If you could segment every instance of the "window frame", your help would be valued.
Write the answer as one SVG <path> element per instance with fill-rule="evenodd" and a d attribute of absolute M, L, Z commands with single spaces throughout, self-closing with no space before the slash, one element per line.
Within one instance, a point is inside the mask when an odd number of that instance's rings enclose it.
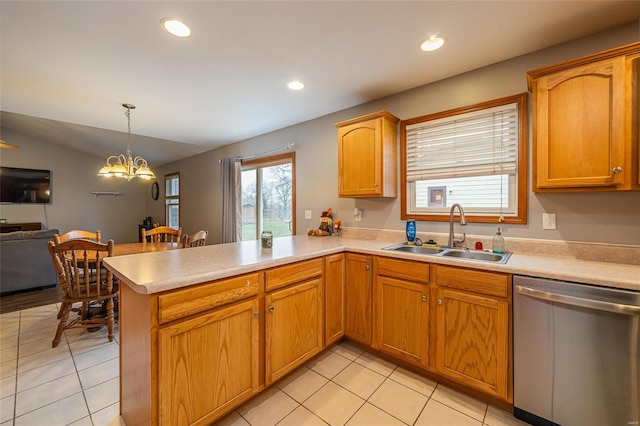
<path fill-rule="evenodd" d="M 241 164 L 241 175 L 245 167 L 252 169 L 257 169 L 289 163 L 291 164 L 291 182 L 292 186 L 291 191 L 291 234 L 292 236 L 296 235 L 296 182 L 295 151 L 281 154 L 264 157 L 246 159 L 242 159 Z M 260 239 L 261 227 L 261 223 L 258 210 L 260 206 L 259 202 L 257 202 L 256 209 L 256 239 Z M 239 241 L 242 241 L 242 235 L 239 235 Z M 242 216 L 238 219 L 242 222 Z M 242 200 L 242 193 L 240 197 Z"/>
<path fill-rule="evenodd" d="M 164 177 L 165 183 L 164 187 L 165 189 L 164 193 L 165 197 L 165 222 L 166 226 L 170 226 L 169 223 L 169 206 L 173 206 L 177 205 L 178 211 L 178 229 L 180 226 L 180 221 L 181 217 L 180 210 L 180 172 L 173 172 L 175 173 L 166 174 Z M 176 178 L 178 178 L 178 195 L 167 195 L 167 184 L 169 180 Z M 177 200 L 177 204 L 175 203 L 169 203 L 169 200 Z"/>
<path fill-rule="evenodd" d="M 429 121 L 442 119 L 458 115 L 476 112 L 512 103 L 517 104 L 518 130 L 518 141 L 517 170 L 516 174 L 517 182 L 515 186 L 517 191 L 515 198 L 517 202 L 516 216 L 505 216 L 501 223 L 516 224 L 526 224 L 528 207 L 528 167 L 527 163 L 528 151 L 528 95 L 526 92 L 489 101 L 413 118 L 401 121 L 400 156 L 401 216 L 402 220 L 412 219 L 420 221 L 431 221 L 442 222 L 449 221 L 449 212 L 435 213 L 409 213 L 408 208 L 408 187 L 406 158 L 407 154 L 407 126 Z M 477 223 L 493 223 L 500 222 L 500 213 L 490 214 L 465 214 L 468 222 Z"/>

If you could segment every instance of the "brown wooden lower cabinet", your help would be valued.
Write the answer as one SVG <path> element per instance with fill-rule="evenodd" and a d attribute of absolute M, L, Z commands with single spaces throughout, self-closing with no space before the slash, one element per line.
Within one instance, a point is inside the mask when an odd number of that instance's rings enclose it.
<path fill-rule="evenodd" d="M 324 336 L 324 343 L 325 347 L 337 342 L 344 336 L 345 330 L 345 255 L 342 253 L 331 255 L 325 257 L 325 274 L 324 297 L 324 315 L 325 319 Z"/>
<path fill-rule="evenodd" d="M 119 303 L 120 327 L 120 412 L 127 426 L 171 425 L 169 426 L 210 424 L 229 410 L 247 400 L 260 389 L 260 315 L 258 291 L 261 275 L 253 273 L 156 294 L 142 294 L 134 292 L 128 285 L 121 283 Z"/>
<path fill-rule="evenodd" d="M 157 294 L 139 294 L 123 283 L 120 300 L 120 410 L 126 425 L 199 425 L 210 424 L 319 353 L 328 345 L 345 336 L 423 370 L 478 391 L 495 401 L 512 404 L 511 374 L 511 275 L 403 260 L 347 253 L 318 258 Z"/>
<path fill-rule="evenodd" d="M 250 398 L 258 390 L 259 380 L 258 372 L 259 352 L 259 319 L 255 314 L 258 310 L 258 299 L 237 303 L 197 317 L 172 324 L 159 329 L 159 415 L 160 425 L 188 425 L 209 424 L 232 406 L 236 406 Z"/>
<path fill-rule="evenodd" d="M 267 294 L 265 298 L 266 313 L 265 342 L 265 384 L 270 385 L 311 358 L 323 349 L 322 325 L 322 279 L 320 277 Z"/>
<path fill-rule="evenodd" d="M 511 404 L 513 400 L 512 394 L 511 327 L 511 275 L 438 265 L 434 267 L 434 275 L 437 286 L 435 341 L 436 349 L 436 372 L 459 383 L 477 389 L 485 394 Z"/>
<path fill-rule="evenodd" d="M 437 312 L 436 357 L 437 373 L 496 397 L 506 400 L 508 380 L 508 316 L 509 303 L 488 297 L 476 295 L 454 290 L 438 289 Z"/>
<path fill-rule="evenodd" d="M 490 397 L 512 403 L 511 377 L 510 336 L 510 276 L 506 274 L 380 257 L 375 261 L 373 347 L 394 357 L 435 373 L 468 387 L 475 389 Z M 437 300 L 430 300 L 431 295 Z"/>
<path fill-rule="evenodd" d="M 346 253 L 346 260 L 345 291 L 345 335 L 350 338 L 358 342 L 368 345 L 372 344 L 372 256 L 350 253 Z"/>
<path fill-rule="evenodd" d="M 392 259 L 376 258 L 376 278 L 374 283 L 375 295 L 374 336 L 374 347 L 398 358 L 422 367 L 427 367 L 429 343 L 429 264 Z"/>

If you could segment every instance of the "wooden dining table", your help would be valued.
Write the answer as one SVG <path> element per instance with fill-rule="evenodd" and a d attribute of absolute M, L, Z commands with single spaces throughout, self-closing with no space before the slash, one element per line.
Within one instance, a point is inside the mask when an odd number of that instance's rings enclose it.
<path fill-rule="evenodd" d="M 164 251 L 171 250 L 179 248 L 179 242 L 147 242 L 145 243 L 128 243 L 114 244 L 113 249 L 113 256 L 117 256 Z"/>
<path fill-rule="evenodd" d="M 178 242 L 148 242 L 146 243 L 128 243 L 114 244 L 113 249 L 112 256 L 119 256 L 153 252 L 157 252 L 177 249 L 181 247 Z M 74 251 L 74 252 L 79 262 L 84 256 L 84 252 L 80 250 Z M 70 262 L 72 258 L 71 252 L 66 256 Z M 91 259 L 96 256 L 90 256 L 87 258 Z M 96 262 L 90 262 L 94 264 Z"/>

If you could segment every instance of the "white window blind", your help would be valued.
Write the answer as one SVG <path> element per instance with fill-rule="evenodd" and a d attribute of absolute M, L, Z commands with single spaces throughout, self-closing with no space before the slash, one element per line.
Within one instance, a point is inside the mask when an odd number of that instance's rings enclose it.
<path fill-rule="evenodd" d="M 166 182 L 166 191 L 165 196 L 168 197 L 172 197 L 179 196 L 179 176 L 177 175 L 172 175 L 174 176 L 169 176 L 165 178 Z"/>
<path fill-rule="evenodd" d="M 425 180 L 473 176 L 506 175 L 515 175 L 517 171 L 518 155 L 518 113 L 516 102 L 496 107 L 406 126 L 406 179 L 410 182 Z"/>
<path fill-rule="evenodd" d="M 179 174 L 174 174 L 165 176 L 165 192 L 166 214 L 166 225 L 177 230 L 179 227 L 179 215 L 180 195 Z"/>

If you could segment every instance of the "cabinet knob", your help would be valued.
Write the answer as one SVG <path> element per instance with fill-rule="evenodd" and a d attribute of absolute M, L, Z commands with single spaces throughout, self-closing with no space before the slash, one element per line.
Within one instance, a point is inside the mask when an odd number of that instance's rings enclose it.
<path fill-rule="evenodd" d="M 427 298 L 426 295 L 422 295 L 421 298 L 422 302 L 426 302 Z"/>
<path fill-rule="evenodd" d="M 258 311 L 254 312 L 254 316 L 257 317 L 261 316 L 260 315 L 260 313 L 261 312 Z"/>
<path fill-rule="evenodd" d="M 442 305 L 443 303 L 444 302 L 440 299 L 438 299 L 437 302 L 438 305 Z"/>
<path fill-rule="evenodd" d="M 268 308 L 269 312 L 273 312 L 275 308 L 274 306 L 271 306 Z"/>
<path fill-rule="evenodd" d="M 368 265 L 365 265 L 365 270 L 370 270 L 370 265 L 366 264 Z"/>
<path fill-rule="evenodd" d="M 613 168 L 613 172 L 614 174 L 618 174 L 622 172 L 622 167 L 618 166 L 617 166 Z"/>
<path fill-rule="evenodd" d="M 374 183 L 374 187 L 378 187 L 379 186 L 378 183 Z"/>

